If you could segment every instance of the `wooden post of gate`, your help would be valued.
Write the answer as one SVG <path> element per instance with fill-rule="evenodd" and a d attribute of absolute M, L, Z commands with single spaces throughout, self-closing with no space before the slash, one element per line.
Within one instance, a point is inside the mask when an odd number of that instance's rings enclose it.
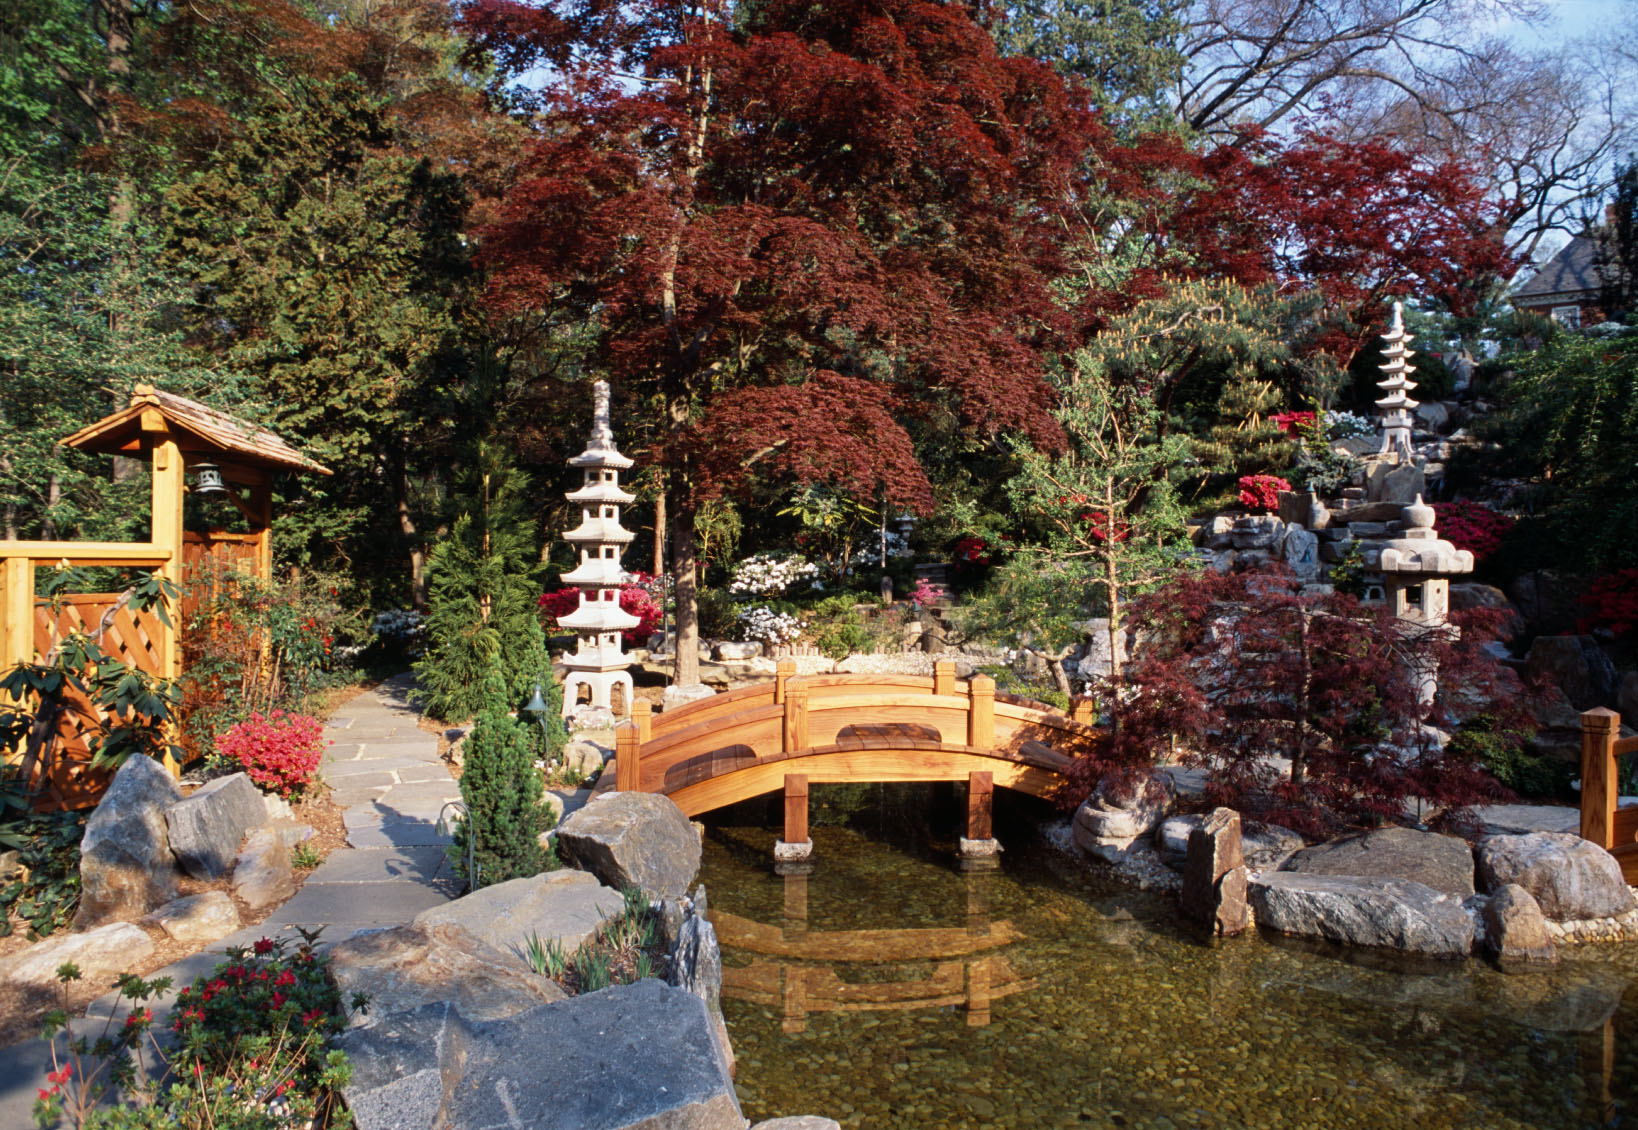
<path fill-rule="evenodd" d="M 955 668 L 954 660 L 940 660 L 935 663 L 934 682 L 934 695 L 950 695 L 954 693 Z"/>
<path fill-rule="evenodd" d="M 993 789 L 993 773 L 987 771 L 969 773 L 967 796 L 966 827 L 965 838 L 975 841 L 991 840 L 992 835 Z"/>
<path fill-rule="evenodd" d="M 784 778 L 784 830 L 783 841 L 787 844 L 802 844 L 809 842 L 809 796 L 808 779 L 806 775 L 788 774 Z"/>
<path fill-rule="evenodd" d="M 788 689 L 784 702 L 784 716 L 782 746 L 783 752 L 794 753 L 809 748 L 808 719 L 807 715 L 808 697 L 806 688 L 798 685 Z"/>
<path fill-rule="evenodd" d="M 1075 721 L 1090 725 L 1095 723 L 1097 715 L 1096 700 L 1090 697 L 1074 698 L 1071 702 L 1070 717 Z"/>
<path fill-rule="evenodd" d="M 616 734 L 616 790 L 624 792 L 639 792 L 640 766 L 640 746 L 641 740 L 639 727 L 629 719 L 619 724 Z"/>
<path fill-rule="evenodd" d="M 630 720 L 636 727 L 639 742 L 646 742 L 651 739 L 652 716 L 652 704 L 646 700 L 636 700 L 631 704 L 630 715 Z"/>
<path fill-rule="evenodd" d="M 3 627 L 3 637 L 0 641 L 0 668 L 8 669 L 15 663 L 32 661 L 34 657 L 34 575 L 32 558 L 24 556 L 0 558 L 0 623 Z"/>
<path fill-rule="evenodd" d="M 995 684 L 993 678 L 986 675 L 975 675 L 969 681 L 969 700 L 967 744 L 971 747 L 990 750 L 995 744 L 994 709 Z"/>
<path fill-rule="evenodd" d="M 786 700 L 788 681 L 795 676 L 796 666 L 794 659 L 786 658 L 778 661 L 776 669 L 776 675 L 774 691 L 774 704 L 783 705 Z"/>
<path fill-rule="evenodd" d="M 1615 711 L 1600 707 L 1582 713 L 1582 773 L 1580 833 L 1582 837 L 1608 849 L 1614 846 L 1614 817 L 1618 799 L 1617 770 L 1614 747 L 1619 733 L 1620 717 Z"/>
<path fill-rule="evenodd" d="M 185 467 L 180 447 L 163 414 L 156 408 L 146 408 L 141 415 L 142 440 L 151 460 L 151 519 L 150 540 L 157 552 L 168 554 L 168 561 L 156 571 L 178 586 L 183 582 L 183 505 L 185 493 Z M 158 675 L 173 680 L 180 676 L 180 651 L 176 628 L 160 626 L 159 639 L 155 641 L 159 664 Z M 168 609 L 174 622 L 180 620 L 180 608 Z"/>

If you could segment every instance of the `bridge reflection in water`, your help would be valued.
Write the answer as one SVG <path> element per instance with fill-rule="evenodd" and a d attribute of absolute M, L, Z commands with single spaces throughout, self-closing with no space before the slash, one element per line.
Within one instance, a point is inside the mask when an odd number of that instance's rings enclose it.
<path fill-rule="evenodd" d="M 809 929 L 808 875 L 785 875 L 783 920 L 776 926 L 713 909 L 711 916 L 725 953 L 752 956 L 749 965 L 723 967 L 723 994 L 729 998 L 780 1010 L 785 1033 L 804 1032 L 809 1014 L 839 1011 L 904 1011 L 961 1007 L 970 1027 L 989 1025 L 992 1003 L 1036 986 L 1038 979 L 1021 977 L 1013 968 L 1004 949 L 1026 937 L 1009 921 L 993 921 L 989 909 L 989 874 L 980 871 L 966 875 L 967 923 L 965 927 L 815 931 Z M 911 973 L 892 966 L 930 966 L 930 973 L 887 980 L 877 978 Z"/>

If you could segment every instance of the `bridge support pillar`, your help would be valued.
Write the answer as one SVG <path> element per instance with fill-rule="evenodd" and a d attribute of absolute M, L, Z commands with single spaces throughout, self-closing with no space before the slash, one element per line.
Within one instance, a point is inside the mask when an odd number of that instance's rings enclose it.
<path fill-rule="evenodd" d="M 776 872 L 782 875 L 803 874 L 810 869 L 813 846 L 808 830 L 809 802 L 808 779 L 806 775 L 788 774 L 784 778 L 784 837 L 775 843 L 774 852 Z"/>
<path fill-rule="evenodd" d="M 960 839 L 959 850 L 963 869 L 979 869 L 998 866 L 1001 846 L 993 836 L 992 820 L 994 783 L 992 772 L 971 772 L 968 778 L 965 833 Z"/>

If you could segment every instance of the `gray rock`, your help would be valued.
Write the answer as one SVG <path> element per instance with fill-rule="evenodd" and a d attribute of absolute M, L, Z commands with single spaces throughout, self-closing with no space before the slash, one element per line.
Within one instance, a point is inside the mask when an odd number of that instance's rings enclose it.
<path fill-rule="evenodd" d="M 763 651 L 762 645 L 757 642 L 739 642 L 723 641 L 716 644 L 713 650 L 715 659 L 719 661 L 730 661 L 741 662 L 760 657 Z"/>
<path fill-rule="evenodd" d="M 1191 830 L 1179 907 L 1185 918 L 1222 936 L 1232 936 L 1243 932 L 1249 925 L 1248 905 L 1246 900 L 1247 872 L 1243 862 L 1240 815 L 1233 810 L 1219 807 L 1207 816 L 1200 826 Z"/>
<path fill-rule="evenodd" d="M 1474 858 L 1470 846 L 1459 838 L 1391 826 L 1298 850 L 1282 866 L 1282 870 L 1301 873 L 1412 880 L 1461 900 L 1474 893 Z"/>
<path fill-rule="evenodd" d="M 562 757 L 565 768 L 572 769 L 580 774 L 584 778 L 589 778 L 602 771 L 606 760 L 606 751 L 600 746 L 590 741 L 580 740 L 569 742 L 563 749 Z"/>
<path fill-rule="evenodd" d="M 1311 580 L 1318 576 L 1320 564 L 1318 555 L 1319 543 L 1316 534 L 1300 527 L 1292 527 L 1287 530 L 1281 549 L 1285 563 L 1300 579 Z"/>
<path fill-rule="evenodd" d="M 1422 466 L 1416 463 L 1400 465 L 1382 460 L 1370 466 L 1366 474 L 1366 500 L 1373 502 L 1394 502 L 1402 505 L 1411 503 L 1419 496 L 1428 495 L 1425 476 Z"/>
<path fill-rule="evenodd" d="M 283 838 L 271 828 L 261 828 L 247 838 L 234 866 L 232 881 L 234 894 L 254 910 L 277 905 L 287 900 L 295 893 L 296 887 L 289 851 Z"/>
<path fill-rule="evenodd" d="M 1146 782 L 1138 782 L 1130 792 L 1117 789 L 1109 779 L 1101 780 L 1093 793 L 1076 811 L 1072 825 L 1073 841 L 1088 854 L 1109 863 L 1120 863 L 1137 839 L 1148 834 L 1166 814 L 1174 800 L 1175 789 L 1169 776 L 1161 772 Z"/>
<path fill-rule="evenodd" d="M 1086 682 L 1106 677 L 1112 672 L 1112 654 L 1108 629 L 1109 623 L 1107 618 L 1094 618 L 1078 623 L 1085 645 L 1085 651 L 1078 664 L 1078 676 Z M 1115 643 L 1122 665 L 1129 661 L 1129 644 L 1126 629 L 1117 630 Z"/>
<path fill-rule="evenodd" d="M 624 902 L 618 893 L 600 885 L 592 874 L 571 870 L 561 870 L 513 880 L 486 887 L 445 904 L 422 911 L 414 918 L 414 925 L 430 927 L 459 926 L 493 948 L 521 958 L 532 935 L 544 943 L 555 939 L 567 955 L 574 952 L 596 929 L 600 921 L 619 912 Z"/>
<path fill-rule="evenodd" d="M 536 1007 L 502 1020 L 467 1022 L 449 1005 L 434 1004 L 343 1035 L 338 1044 L 353 1064 L 353 1079 L 343 1093 L 360 1130 L 740 1130 L 745 1126 L 727 1067 L 713 1038 L 708 1010 L 699 998 L 651 979 Z"/>
<path fill-rule="evenodd" d="M 165 812 L 183 796 L 177 782 L 155 759 L 134 755 L 115 773 L 113 781 L 87 823 L 80 856 L 81 895 L 73 926 L 80 930 L 115 919 L 135 919 L 176 898 L 178 877 L 169 844 Z"/>
<path fill-rule="evenodd" d="M 1156 847 L 1163 862 L 1168 866 L 1181 870 L 1187 859 L 1190 832 L 1204 824 L 1204 816 L 1194 814 L 1169 816 L 1156 825 L 1154 834 Z"/>
<path fill-rule="evenodd" d="M 682 896 L 698 871 L 701 854 L 700 839 L 682 811 L 669 797 L 646 793 L 615 793 L 598 798 L 567 818 L 558 830 L 559 849 L 574 866 L 592 873 L 605 884 L 618 890 L 631 886 L 639 887 L 653 900 Z"/>
<path fill-rule="evenodd" d="M 1230 539 L 1234 549 L 1241 550 L 1271 549 L 1284 530 L 1284 523 L 1279 517 L 1272 515 L 1251 515 L 1239 519 L 1235 522 Z"/>
<path fill-rule="evenodd" d="M 676 947 L 672 950 L 669 983 L 703 1000 L 712 1018 L 714 1032 L 724 1059 L 733 1071 L 735 1059 L 721 1008 L 723 975 L 721 950 L 714 928 L 706 917 L 707 907 L 705 888 L 701 884 L 690 909 L 679 929 Z"/>
<path fill-rule="evenodd" d="M 1436 432 L 1441 430 L 1449 423 L 1450 415 L 1449 411 L 1442 402 L 1431 401 L 1418 404 L 1413 414 L 1418 424 L 1429 431 Z"/>
<path fill-rule="evenodd" d="M 1508 587 L 1508 593 L 1524 617 L 1530 631 L 1540 634 L 1555 634 L 1573 631 L 1577 620 L 1585 613 L 1577 598 L 1583 586 L 1579 580 L 1546 569 L 1519 575 Z"/>
<path fill-rule="evenodd" d="M 1621 915 L 1633 907 L 1633 897 L 1622 876 L 1619 864 L 1606 850 L 1576 835 L 1567 833 L 1537 832 L 1514 836 L 1491 836 L 1481 841 L 1478 851 L 1478 878 L 1483 889 L 1494 892 L 1509 884 L 1519 884 L 1535 898 L 1545 916 L 1558 922 L 1591 919 Z"/>
<path fill-rule="evenodd" d="M 1271 824 L 1253 824 L 1242 831 L 1242 847 L 1248 869 L 1253 871 L 1276 870 L 1294 853 L 1303 848 L 1305 841 L 1298 833 L 1282 826 Z"/>
<path fill-rule="evenodd" d="M 167 810 L 166 819 L 171 849 L 183 870 L 196 879 L 209 880 L 223 876 L 232 866 L 246 832 L 268 821 L 267 810 L 261 793 L 247 774 L 241 772 L 213 780 Z"/>
<path fill-rule="evenodd" d="M 172 901 L 145 918 L 143 922 L 160 927 L 173 940 L 190 944 L 208 944 L 235 932 L 240 927 L 240 917 L 232 898 L 224 891 L 209 891 Z"/>
<path fill-rule="evenodd" d="M 330 970 L 345 1001 L 360 991 L 369 999 L 368 1011 L 353 1014 L 353 1024 L 375 1024 L 398 1013 L 410 1012 L 432 1003 L 447 1002 L 467 1021 L 497 1020 L 542 1004 L 565 999 L 566 993 L 553 981 L 532 971 L 522 956 L 496 949 L 460 925 L 444 924 L 415 924 L 361 934 L 336 944 L 330 951 Z"/>
<path fill-rule="evenodd" d="M 1289 526 L 1300 526 L 1312 531 L 1324 529 L 1329 525 L 1330 513 L 1316 495 L 1307 491 L 1283 491 L 1278 493 L 1278 516 Z"/>
<path fill-rule="evenodd" d="M 1474 922 L 1454 896 L 1441 894 L 1422 884 L 1400 879 L 1377 879 L 1281 872 L 1256 875 L 1250 881 L 1250 899 L 1259 925 L 1276 932 L 1347 945 L 1389 949 L 1428 957 L 1462 957 L 1472 951 Z"/>
<path fill-rule="evenodd" d="M 1490 585 L 1474 582 L 1462 582 L 1449 585 L 1449 607 L 1454 611 L 1463 611 L 1479 608 L 1495 610 L 1505 615 L 1502 630 L 1504 639 L 1512 640 L 1522 634 L 1525 628 L 1524 617 L 1502 590 Z"/>
<path fill-rule="evenodd" d="M 1532 644 L 1526 657 L 1523 673 L 1527 680 L 1544 680 L 1561 688 L 1575 709 L 1582 711 L 1614 702 L 1618 684 L 1616 672 L 1611 661 L 1591 636 L 1539 636 Z"/>
<path fill-rule="evenodd" d="M 55 935 L 7 958 L 3 972 L 6 979 L 22 985 L 54 986 L 58 983 L 57 968 L 68 961 L 78 965 L 83 978 L 94 981 L 124 972 L 132 972 L 154 951 L 154 944 L 145 931 L 135 924 L 119 922 L 103 925 L 83 933 Z"/>
<path fill-rule="evenodd" d="M 1556 963 L 1558 959 L 1557 949 L 1547 929 L 1546 920 L 1537 901 L 1525 888 L 1516 884 L 1508 884 L 1501 887 L 1486 903 L 1482 911 L 1486 948 L 1505 965 L 1511 963 Z"/>
<path fill-rule="evenodd" d="M 672 709 L 682 705 L 715 695 L 716 691 L 702 683 L 686 685 L 672 685 L 665 688 L 662 695 L 662 705 L 664 709 Z"/>

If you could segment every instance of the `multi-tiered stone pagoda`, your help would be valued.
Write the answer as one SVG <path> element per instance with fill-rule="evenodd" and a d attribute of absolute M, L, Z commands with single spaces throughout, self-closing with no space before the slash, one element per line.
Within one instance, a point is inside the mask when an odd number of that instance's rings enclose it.
<path fill-rule="evenodd" d="M 1412 459 L 1411 437 L 1413 420 L 1411 413 L 1419 404 L 1407 396 L 1407 391 L 1417 386 L 1407 378 L 1416 370 L 1407 363 L 1413 352 L 1407 348 L 1411 338 L 1404 328 L 1401 303 L 1394 302 L 1393 319 L 1388 331 L 1383 335 L 1385 363 L 1380 366 L 1385 378 L 1377 383 L 1386 395 L 1374 403 L 1383 410 L 1383 437 L 1379 454 L 1394 454 L 1404 463 Z"/>
<path fill-rule="evenodd" d="M 582 523 L 562 536 L 580 550 L 580 563 L 573 571 L 562 575 L 562 582 L 580 589 L 579 605 L 573 613 L 559 618 L 559 625 L 578 633 L 577 650 L 567 657 L 563 702 L 565 716 L 576 708 L 581 687 L 590 689 L 590 705 L 612 711 L 612 687 L 623 686 L 625 711 L 629 714 L 634 687 L 622 645 L 622 631 L 637 627 L 641 620 L 620 608 L 619 594 L 627 579 L 620 557 L 635 535 L 620 525 L 621 506 L 634 502 L 636 497 L 620 488 L 619 472 L 633 466 L 633 461 L 615 448 L 610 420 L 609 384 L 600 380 L 594 384 L 595 407 L 592 433 L 586 450 L 568 462 L 584 471 L 583 486 L 565 497 L 582 507 Z"/>

